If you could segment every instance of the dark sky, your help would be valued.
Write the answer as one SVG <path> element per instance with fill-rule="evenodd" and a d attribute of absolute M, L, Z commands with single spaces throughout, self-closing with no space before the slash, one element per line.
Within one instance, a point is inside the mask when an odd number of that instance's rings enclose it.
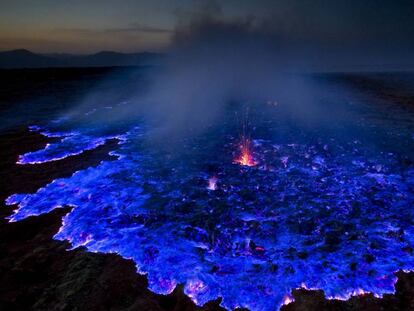
<path fill-rule="evenodd" d="M 321 0 L 288 0 L 284 1 L 250 0 L 203 1 L 199 0 L 153 0 L 149 1 L 117 0 L 72 0 L 68 1 L 50 0 L 0 0 L 0 50 L 25 48 L 38 52 L 92 53 L 102 50 L 113 50 L 127 52 L 149 50 L 164 50 L 169 46 L 174 35 L 176 26 L 185 23 L 187 19 L 194 19 L 199 15 L 208 14 L 223 21 L 231 21 L 241 19 L 251 19 L 268 30 L 292 41 L 329 48 L 373 53 L 380 50 L 382 55 L 390 55 L 390 61 L 397 59 L 409 61 L 414 49 L 414 1 L 348 0 L 325 1 Z"/>

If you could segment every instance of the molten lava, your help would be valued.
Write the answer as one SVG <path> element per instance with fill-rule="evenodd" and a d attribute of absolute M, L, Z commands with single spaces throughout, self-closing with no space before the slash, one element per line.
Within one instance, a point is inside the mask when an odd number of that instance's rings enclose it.
<path fill-rule="evenodd" d="M 291 296 L 290 296 L 286 294 L 283 299 L 282 305 L 287 305 L 295 301 L 294 300 Z"/>
<path fill-rule="evenodd" d="M 217 184 L 218 178 L 214 176 L 210 178 L 209 177 L 207 189 L 212 190 L 213 190 L 213 191 L 217 189 Z"/>
<path fill-rule="evenodd" d="M 252 152 L 251 143 L 249 139 L 244 137 L 243 137 L 240 145 L 240 149 L 241 153 L 240 154 L 234 161 L 234 163 L 242 165 L 252 167 L 250 166 L 255 166 L 257 163 L 254 158 Z"/>

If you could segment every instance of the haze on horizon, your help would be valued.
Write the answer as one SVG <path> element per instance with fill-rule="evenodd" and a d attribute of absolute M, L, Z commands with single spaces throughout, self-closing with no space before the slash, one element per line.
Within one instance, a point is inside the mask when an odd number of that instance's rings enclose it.
<path fill-rule="evenodd" d="M 161 0 L 145 1 L 123 0 L 60 1 L 48 0 L 28 1 L 22 0 L 6 1 L 0 2 L 0 50 L 27 49 L 40 53 L 66 53 L 85 54 L 108 50 L 121 52 L 166 51 L 177 41 L 177 34 L 181 34 L 184 27 L 191 28 L 194 20 L 209 18 L 229 24 L 247 23 L 260 28 L 260 33 L 272 33 L 273 37 L 303 53 L 309 51 L 310 58 L 320 58 L 335 63 L 358 65 L 374 64 L 385 64 L 414 65 L 414 2 L 405 0 L 390 1 L 382 0 L 348 1 L 301 0 L 286 1 L 260 0 L 256 1 L 242 0 L 213 1 L 203 0 Z"/>

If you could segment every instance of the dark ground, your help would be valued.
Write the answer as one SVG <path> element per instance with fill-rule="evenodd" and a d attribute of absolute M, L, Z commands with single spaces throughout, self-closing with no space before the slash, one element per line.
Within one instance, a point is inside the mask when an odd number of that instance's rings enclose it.
<path fill-rule="evenodd" d="M 4 218 L 11 214 L 13 207 L 1 203 L 0 214 L 0 310 L 197 310 L 220 310 L 217 301 L 208 304 L 202 308 L 198 308 L 182 293 L 182 288 L 178 288 L 168 296 L 157 295 L 148 291 L 146 277 L 137 274 L 132 261 L 123 259 L 117 255 L 88 253 L 83 249 L 67 251 L 69 244 L 51 239 L 60 226 L 61 218 L 69 209 L 58 209 L 46 215 L 34 217 L 15 223 L 9 223 Z M 111 149 L 112 142 L 91 151 L 59 161 L 33 166 L 22 166 L 14 164 L 19 154 L 41 148 L 48 141 L 39 134 L 28 132 L 25 126 L 4 130 L 0 136 L 0 202 L 13 193 L 24 193 L 33 192 L 54 179 L 70 175 L 77 170 L 96 165 L 103 159 L 108 159 L 107 151 Z M 382 300 L 369 295 L 354 297 L 347 301 L 325 300 L 322 291 L 294 290 L 295 302 L 281 308 L 286 310 L 414 310 L 414 273 L 405 273 L 399 272 L 395 295 L 385 295 Z M 50 101 L 62 96 L 60 103 L 65 106 L 65 92 L 75 98 L 73 82 L 83 76 L 85 88 L 94 84 L 94 80 L 107 72 L 97 68 L 95 72 L 84 77 L 85 71 L 66 71 L 54 70 L 44 73 L 35 87 L 27 76 L 34 75 L 34 71 L 13 71 L 14 77 L 8 85 L 9 94 L 0 92 L 0 113 L 13 103 L 26 99 L 27 93 L 43 94 L 46 89 L 51 90 L 47 83 L 54 83 L 59 92 L 48 94 Z M 381 90 L 380 96 L 394 96 L 392 90 L 379 87 L 373 82 L 354 77 L 351 82 Z M 414 102 L 414 98 L 408 95 L 404 95 L 402 106 Z M 6 77 L 10 72 L 0 72 L 0 81 L 6 84 Z M 20 93 L 23 86 L 29 88 L 24 94 Z M 23 76 L 27 81 L 19 86 Z"/>

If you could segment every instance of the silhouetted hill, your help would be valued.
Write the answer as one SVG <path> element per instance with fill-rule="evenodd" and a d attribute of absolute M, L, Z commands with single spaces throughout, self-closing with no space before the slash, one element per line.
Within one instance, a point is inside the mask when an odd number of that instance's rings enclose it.
<path fill-rule="evenodd" d="M 59 65 L 59 63 L 56 59 L 49 57 L 33 53 L 27 50 L 21 49 L 17 50 L 3 52 L 0 52 L 0 68 L 27 68 L 50 67 L 54 67 Z"/>
<path fill-rule="evenodd" d="M 141 53 L 121 53 L 109 51 L 103 51 L 95 54 L 87 55 L 57 54 L 39 54 L 23 49 L 1 52 L 0 53 L 0 68 L 34 68 L 57 67 L 94 67 L 117 66 L 127 66 L 154 65 L 160 63 L 162 59 L 162 54 L 145 52 Z"/>

